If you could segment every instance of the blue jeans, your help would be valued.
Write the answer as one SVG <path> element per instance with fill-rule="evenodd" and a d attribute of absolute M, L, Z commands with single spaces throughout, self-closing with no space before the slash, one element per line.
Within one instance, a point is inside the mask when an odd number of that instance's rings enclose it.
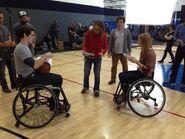
<path fill-rule="evenodd" d="M 84 57 L 84 82 L 83 80 L 84 84 L 83 86 L 85 89 L 89 89 L 89 77 L 92 65 L 93 63 L 94 65 L 94 75 L 95 79 L 93 80 L 95 80 L 94 84 L 94 88 L 92 89 L 96 90 L 100 90 L 99 86 L 100 84 L 100 76 L 101 64 L 102 58 L 100 58 L 102 57 L 98 58 Z"/>

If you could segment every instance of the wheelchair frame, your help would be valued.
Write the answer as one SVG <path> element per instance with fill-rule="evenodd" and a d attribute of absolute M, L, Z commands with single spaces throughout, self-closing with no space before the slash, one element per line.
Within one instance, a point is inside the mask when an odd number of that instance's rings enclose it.
<path fill-rule="evenodd" d="M 70 110 L 71 105 L 69 104 L 67 99 L 62 88 L 49 86 L 45 85 L 35 84 L 29 85 L 23 88 L 21 87 L 21 83 L 19 83 L 18 88 L 18 93 L 15 97 L 13 103 L 13 114 L 16 120 L 16 122 L 15 126 L 19 128 L 20 124 L 28 128 L 39 128 L 44 126 L 51 122 L 53 118 L 57 115 L 59 106 L 59 102 L 62 102 L 64 107 L 64 112 L 66 117 L 68 117 L 71 115 L 67 112 Z M 63 97 L 63 100 L 59 100 L 55 94 L 52 90 L 53 89 L 59 89 Z M 49 102 L 52 98 L 52 109 L 49 103 Z"/>
<path fill-rule="evenodd" d="M 124 93 L 121 86 L 121 82 L 119 82 L 118 86 L 114 95 L 113 101 L 117 104 L 117 109 L 119 110 L 121 106 L 121 103 L 125 102 L 125 106 L 127 102 L 131 110 L 138 115 L 144 117 L 151 117 L 156 115 L 161 112 L 164 107 L 166 100 L 166 96 L 164 91 L 160 84 L 153 80 L 148 78 L 144 78 L 137 80 L 131 84 L 127 84 L 129 85 L 129 87 L 128 91 L 124 94 Z M 123 95 L 124 95 L 126 95 L 126 101 L 123 101 Z"/>

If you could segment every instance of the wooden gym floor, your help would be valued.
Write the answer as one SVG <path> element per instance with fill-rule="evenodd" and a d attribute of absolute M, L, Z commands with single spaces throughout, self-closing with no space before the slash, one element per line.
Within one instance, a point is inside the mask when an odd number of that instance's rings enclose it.
<path fill-rule="evenodd" d="M 110 78 L 111 59 L 108 59 L 107 55 L 103 57 L 101 76 L 101 93 L 99 98 L 95 98 L 91 87 L 88 94 L 81 94 L 83 79 L 83 57 L 80 51 L 72 51 L 68 52 L 54 53 L 53 60 L 52 72 L 57 73 L 62 75 L 64 79 L 63 86 L 64 91 L 71 105 L 70 114 L 72 115 L 67 119 L 64 115 L 57 116 L 45 127 L 37 129 L 29 129 L 22 126 L 18 128 L 15 127 L 15 119 L 12 112 L 12 103 L 17 91 L 13 89 L 11 94 L 0 93 L 0 138 L 5 139 L 16 139 L 17 137 L 1 129 L 1 127 L 11 130 L 31 139 L 49 139 L 53 138 L 58 139 L 175 139 L 185 139 L 185 134 L 184 130 L 185 128 L 185 94 L 181 92 L 164 87 L 165 93 L 166 91 L 167 101 L 165 107 L 162 112 L 155 116 L 150 118 L 142 118 L 135 114 L 130 110 L 122 108 L 120 111 L 116 111 L 116 106 L 113 102 L 112 99 L 118 83 L 118 78 L 116 84 L 110 85 L 107 84 Z M 160 70 L 160 65 L 156 63 L 155 79 L 161 84 L 163 79 Z M 164 48 L 161 46 L 154 46 L 157 56 L 157 61 L 161 58 Z M 134 48 L 132 54 L 134 56 L 139 57 L 139 48 Z M 94 77 L 91 72 L 90 81 L 90 86 L 93 87 Z M 136 65 L 129 62 L 129 69 L 136 69 Z M 170 60 L 169 55 L 168 55 L 163 65 L 167 65 Z M 118 73 L 122 71 L 120 64 L 118 68 Z"/>

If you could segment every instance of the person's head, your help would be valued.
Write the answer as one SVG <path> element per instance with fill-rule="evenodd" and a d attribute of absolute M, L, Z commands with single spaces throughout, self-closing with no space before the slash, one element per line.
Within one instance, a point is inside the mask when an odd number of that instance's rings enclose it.
<path fill-rule="evenodd" d="M 144 58 L 147 51 L 151 48 L 152 48 L 152 38 L 150 34 L 148 33 L 143 33 L 139 35 L 138 38 L 138 46 L 141 47 L 140 60 Z"/>
<path fill-rule="evenodd" d="M 171 31 L 175 30 L 175 28 L 176 28 L 174 24 L 170 24 L 169 27 L 170 32 Z"/>
<path fill-rule="evenodd" d="M 20 21 L 22 24 L 27 24 L 25 23 L 30 22 L 28 21 L 29 19 L 27 13 L 24 11 L 19 11 L 19 15 Z"/>
<path fill-rule="evenodd" d="M 123 29 L 125 24 L 125 17 L 121 16 L 119 16 L 118 18 L 117 16 L 116 22 L 118 30 L 119 29 Z"/>
<path fill-rule="evenodd" d="M 27 25 L 24 25 L 20 30 L 19 35 L 20 39 L 25 41 L 25 42 L 29 44 L 29 43 L 32 44 L 34 42 L 35 38 L 35 32 L 33 28 Z"/>
<path fill-rule="evenodd" d="M 0 11 L 0 25 L 2 25 L 4 21 L 4 16 L 3 12 Z"/>
<path fill-rule="evenodd" d="M 103 35 L 103 34 L 105 31 L 105 27 L 103 22 L 99 20 L 98 20 L 96 21 L 95 21 L 92 29 L 95 34 L 98 35 Z"/>

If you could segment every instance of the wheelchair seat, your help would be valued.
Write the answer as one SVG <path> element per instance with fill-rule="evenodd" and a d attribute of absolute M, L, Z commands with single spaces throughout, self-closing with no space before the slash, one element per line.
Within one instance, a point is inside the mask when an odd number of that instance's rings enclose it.
<path fill-rule="evenodd" d="M 46 125 L 51 122 L 54 117 L 58 114 L 60 107 L 62 103 L 63 110 L 63 114 L 64 112 L 68 118 L 70 115 L 68 112 L 70 108 L 70 105 L 64 93 L 62 88 L 57 87 L 53 87 L 50 85 L 33 84 L 31 85 L 23 86 L 23 80 L 22 76 L 18 76 L 17 80 L 18 82 L 18 93 L 15 97 L 13 103 L 13 113 L 16 120 L 16 122 L 15 126 L 19 128 L 20 124 L 28 128 L 37 128 L 42 127 Z M 59 100 L 58 98 L 52 90 L 54 89 L 59 89 L 62 95 L 63 99 Z"/>

